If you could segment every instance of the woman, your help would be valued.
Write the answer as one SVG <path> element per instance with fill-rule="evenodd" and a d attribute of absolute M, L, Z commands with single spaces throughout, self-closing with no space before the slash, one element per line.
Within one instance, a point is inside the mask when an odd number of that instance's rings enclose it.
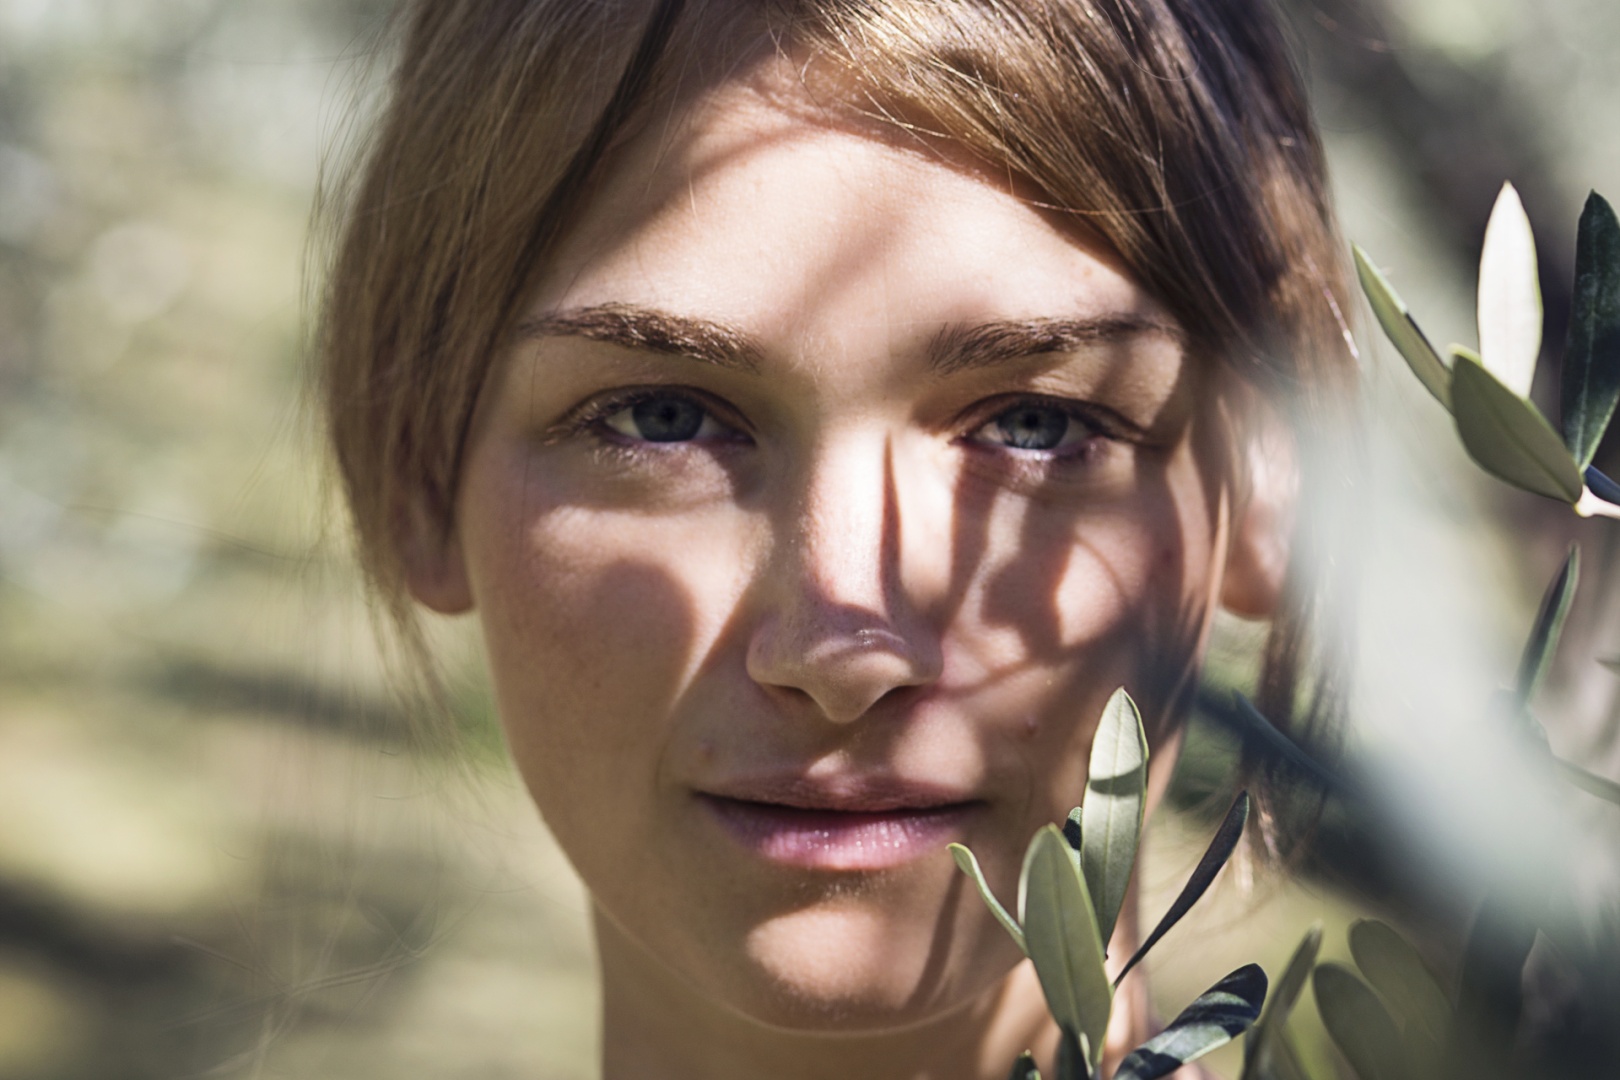
<path fill-rule="evenodd" d="M 480 618 L 504 732 L 537 806 L 592 894 L 604 986 L 604 1073 L 609 1077 L 1001 1077 L 1020 1049 L 1050 1055 L 1057 1037 L 1030 969 L 953 868 L 946 843 L 968 842 L 1009 897 L 1028 836 L 1079 801 L 1092 732 L 1107 695 L 1124 684 L 1143 707 L 1161 790 L 1214 610 L 1273 619 L 1261 695 L 1291 712 L 1309 607 L 1290 525 L 1314 467 L 1302 432 L 1349 396 L 1352 372 L 1337 311 L 1345 295 L 1315 134 L 1277 29 L 1258 0 L 853 0 L 641 2 L 427 0 L 409 7 L 392 96 L 343 201 L 321 337 L 321 388 L 362 555 L 379 595 L 413 643 L 416 606 Z M 1104 1070 L 1152 1030 L 1139 979 L 1117 1005 Z M 1110 947 L 1119 964 L 1139 931 L 1129 908 Z"/>

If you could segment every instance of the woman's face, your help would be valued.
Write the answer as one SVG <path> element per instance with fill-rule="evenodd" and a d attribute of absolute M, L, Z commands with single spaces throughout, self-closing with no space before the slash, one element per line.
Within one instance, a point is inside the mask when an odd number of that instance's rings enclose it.
<path fill-rule="evenodd" d="M 488 388 L 463 478 L 455 541 L 438 569 L 412 578 L 417 595 L 443 610 L 477 606 L 510 749 L 541 811 L 588 886 L 608 928 L 701 993 L 771 1025 L 875 1030 L 913 1022 L 983 994 L 1019 956 L 953 866 L 946 843 L 969 843 L 1009 905 L 1026 840 L 1080 800 L 1094 724 L 1110 692 L 1125 684 L 1154 721 L 1191 668 L 1218 581 L 1224 548 L 1212 364 L 1186 355 L 1177 323 L 1108 256 L 983 172 L 788 107 L 778 78 L 770 95 L 730 83 L 626 150 L 564 244 L 499 380 Z"/>

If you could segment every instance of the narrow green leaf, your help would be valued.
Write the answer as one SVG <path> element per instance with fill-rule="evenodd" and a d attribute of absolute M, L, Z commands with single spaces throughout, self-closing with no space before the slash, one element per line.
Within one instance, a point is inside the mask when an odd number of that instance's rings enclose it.
<path fill-rule="evenodd" d="M 1343 780 L 1307 754 L 1274 725 L 1240 692 L 1233 692 L 1231 718 L 1246 740 L 1253 739 L 1271 756 L 1285 761 L 1311 779 L 1326 791 L 1342 793 L 1346 786 Z"/>
<path fill-rule="evenodd" d="M 1066 1030 L 1061 1030 L 1055 1062 L 1056 1080 L 1093 1080 L 1092 1068 L 1077 1036 Z"/>
<path fill-rule="evenodd" d="M 1324 1024 L 1339 1049 L 1361 1080 L 1406 1080 L 1409 1072 L 1402 1057 L 1402 1042 L 1394 1021 L 1374 993 L 1358 976 L 1342 965 L 1327 962 L 1314 969 L 1313 983 L 1318 1009 Z"/>
<path fill-rule="evenodd" d="M 1620 504 L 1620 485 L 1592 465 L 1587 465 L 1583 471 L 1583 477 L 1590 492 L 1597 499 L 1613 504 Z"/>
<path fill-rule="evenodd" d="M 1261 1015 L 1246 1037 L 1242 1080 L 1257 1080 L 1271 1071 L 1273 1059 L 1282 1057 L 1286 1052 L 1283 1037 L 1284 1027 L 1308 979 L 1320 949 L 1323 933 L 1321 922 L 1317 922 L 1305 933 L 1283 972 Z"/>
<path fill-rule="evenodd" d="M 1385 277 L 1360 247 L 1353 245 L 1353 256 L 1361 286 L 1384 332 L 1424 387 L 1447 409 L 1451 409 L 1450 372 L 1438 353 L 1411 316 L 1405 303 L 1395 292 Z"/>
<path fill-rule="evenodd" d="M 1454 353 L 1452 392 L 1453 412 L 1462 443 L 1477 464 L 1500 479 L 1528 491 L 1572 504 L 1580 500 L 1584 487 L 1581 471 L 1558 435 L 1534 405 L 1498 380 L 1475 358 L 1458 349 Z"/>
<path fill-rule="evenodd" d="M 1573 308 L 1562 378 L 1562 425 L 1566 443 L 1579 466 L 1589 465 L 1620 400 L 1620 222 L 1610 204 L 1595 192 L 1591 192 L 1582 213 L 1578 230 Z"/>
<path fill-rule="evenodd" d="M 1231 973 L 1194 1001 L 1162 1032 L 1128 1054 L 1114 1074 L 1114 1080 L 1155 1080 L 1229 1042 L 1256 1021 L 1266 995 L 1267 977 L 1258 965 L 1250 964 Z"/>
<path fill-rule="evenodd" d="M 1544 727 L 1526 705 L 1520 702 L 1515 691 L 1508 689 L 1499 689 L 1490 695 L 1487 706 L 1487 715 L 1505 731 L 1509 732 L 1519 739 L 1518 751 L 1532 755 L 1528 763 L 1540 767 L 1544 759 L 1550 766 L 1551 754 L 1550 744 Z"/>
<path fill-rule="evenodd" d="M 1321 1080 L 1321 1075 L 1314 1064 L 1309 1064 L 1307 1059 L 1300 1054 L 1295 1041 L 1285 1030 L 1274 1042 L 1271 1052 L 1267 1055 L 1266 1070 L 1258 1074 L 1259 1080 Z"/>
<path fill-rule="evenodd" d="M 1533 231 L 1517 192 L 1510 183 L 1503 186 L 1488 222 L 1481 259 L 1478 293 L 1478 316 L 1480 351 L 1486 369 L 1519 398 L 1528 398 L 1541 346 L 1543 312 Z"/>
<path fill-rule="evenodd" d="M 1589 794 L 1614 804 L 1620 807 L 1620 783 L 1596 775 L 1560 759 L 1554 758 L 1555 764 L 1560 775 L 1570 784 Z"/>
<path fill-rule="evenodd" d="M 1226 864 L 1241 838 L 1250 811 L 1250 799 L 1245 790 L 1236 797 L 1211 842 L 1180 893 L 1143 944 L 1129 960 L 1114 981 L 1116 987 L 1156 944 L 1191 908 L 1204 894 L 1222 867 Z"/>
<path fill-rule="evenodd" d="M 1068 852 L 1077 872 L 1084 876 L 1081 853 L 1083 844 L 1082 818 L 1083 814 L 1082 807 L 1074 807 L 1060 828 L 1068 846 Z M 1107 937 L 1104 941 L 1106 954 Z"/>
<path fill-rule="evenodd" d="M 1024 933 L 1018 924 L 995 897 L 984 876 L 975 855 L 966 847 L 957 843 L 951 843 L 949 849 L 958 868 L 974 882 L 983 901 L 1022 951 L 1028 954 Z"/>
<path fill-rule="evenodd" d="M 1070 812 L 1061 828 L 1066 841 L 1077 856 L 1082 848 L 1083 840 L 1082 822 L 1083 818 L 1083 807 L 1075 807 Z"/>
<path fill-rule="evenodd" d="M 1030 1051 L 1024 1051 L 1015 1062 L 1008 1076 L 1008 1080 L 1041 1080 L 1041 1075 Z"/>
<path fill-rule="evenodd" d="M 1578 584 L 1580 564 L 1580 551 L 1578 545 L 1572 544 L 1559 572 L 1545 591 L 1530 635 L 1522 652 L 1515 684 L 1516 701 L 1521 708 L 1528 705 L 1542 681 L 1557 647 L 1566 618 Z"/>
<path fill-rule="evenodd" d="M 1081 863 L 1105 948 L 1111 937 L 1131 876 L 1138 849 L 1144 811 L 1147 782 L 1148 746 L 1137 707 L 1123 687 L 1115 691 L 1106 705 L 1092 743 L 1084 811 L 1085 827 L 1082 832 Z"/>
<path fill-rule="evenodd" d="M 1026 855 L 1020 892 L 1020 909 L 1028 950 L 1050 1010 L 1057 1023 L 1080 1038 L 1089 1064 L 1094 1067 L 1101 1053 L 1112 1002 L 1112 989 L 1107 979 L 1096 916 L 1081 875 L 1075 869 L 1060 831 L 1048 824 L 1033 837 Z"/>
<path fill-rule="evenodd" d="M 1351 953 L 1362 973 L 1408 1030 L 1415 1027 L 1437 1048 L 1444 1043 L 1451 1025 L 1452 1012 L 1448 999 L 1413 947 L 1390 926 L 1375 919 L 1359 919 L 1351 924 L 1348 935 Z"/>
<path fill-rule="evenodd" d="M 1466 941 L 1458 984 L 1454 1023 L 1446 1054 L 1455 1076 L 1491 1075 L 1509 1056 L 1522 1011 L 1522 983 L 1524 966 L 1537 935 L 1537 913 L 1529 911 L 1517 899 L 1488 893 Z"/>

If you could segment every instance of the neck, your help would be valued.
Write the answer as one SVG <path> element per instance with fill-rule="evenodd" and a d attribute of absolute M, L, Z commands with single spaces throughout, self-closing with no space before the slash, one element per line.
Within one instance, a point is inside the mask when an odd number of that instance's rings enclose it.
<path fill-rule="evenodd" d="M 1004 1080 L 1018 1053 L 1030 1048 L 1049 1076 L 1059 1034 L 1047 1012 L 1032 966 L 1024 961 L 980 997 L 927 1022 L 895 1031 L 851 1033 L 802 1032 L 766 1027 L 702 995 L 624 934 L 598 910 L 595 919 L 603 980 L 603 1080 L 795 1080 Z M 1116 998 L 1105 1047 L 1103 1075 L 1108 1075 L 1124 1054 L 1151 1034 L 1153 1019 L 1143 974 L 1134 972 Z M 1110 972 L 1116 972 L 1137 946 L 1139 926 L 1133 885 L 1110 944 Z"/>

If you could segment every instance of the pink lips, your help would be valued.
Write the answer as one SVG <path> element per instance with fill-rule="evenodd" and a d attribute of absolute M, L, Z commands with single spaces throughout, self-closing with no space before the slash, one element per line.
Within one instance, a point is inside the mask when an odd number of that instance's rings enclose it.
<path fill-rule="evenodd" d="M 782 790 L 758 793 L 759 797 L 705 794 L 700 799 L 733 840 L 766 860 L 799 868 L 832 871 L 869 871 L 890 869 L 921 856 L 941 851 L 947 843 L 960 838 L 965 818 L 983 804 L 973 800 L 951 799 L 934 792 L 897 790 L 889 793 L 840 794 L 796 784 L 771 786 Z"/>

